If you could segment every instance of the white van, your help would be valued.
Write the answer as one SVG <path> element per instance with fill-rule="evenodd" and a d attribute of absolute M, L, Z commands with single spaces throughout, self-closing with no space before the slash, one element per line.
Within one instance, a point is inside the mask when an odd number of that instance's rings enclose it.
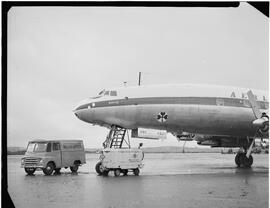
<path fill-rule="evenodd" d="M 71 172 L 77 172 L 79 166 L 86 163 L 84 147 L 82 140 L 34 140 L 29 142 L 27 148 L 26 152 L 24 156 L 21 160 L 21 167 L 25 169 L 25 172 L 31 175 L 37 170 L 43 170 L 45 175 L 51 175 L 54 170 L 56 174 L 59 174 L 61 168 L 66 168 L 70 167 Z"/>

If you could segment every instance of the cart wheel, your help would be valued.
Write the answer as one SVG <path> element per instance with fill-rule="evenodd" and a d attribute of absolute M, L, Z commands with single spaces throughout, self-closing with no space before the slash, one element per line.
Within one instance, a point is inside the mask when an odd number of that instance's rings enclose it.
<path fill-rule="evenodd" d="M 108 176 L 109 170 L 104 170 L 102 173 L 103 176 Z"/>
<path fill-rule="evenodd" d="M 128 172 L 128 170 L 126 169 L 124 170 L 122 170 L 124 176 L 127 176 Z"/>
<path fill-rule="evenodd" d="M 134 175 L 138 176 L 140 172 L 139 168 L 135 168 L 137 169 L 133 169 L 133 171 Z"/>
<path fill-rule="evenodd" d="M 114 169 L 114 174 L 116 177 L 120 176 L 121 172 L 121 169 L 116 169 L 115 171 Z"/>
<path fill-rule="evenodd" d="M 95 169 L 98 174 L 98 175 L 102 175 L 102 172 L 100 168 L 101 164 L 101 162 L 98 162 L 95 167 Z"/>

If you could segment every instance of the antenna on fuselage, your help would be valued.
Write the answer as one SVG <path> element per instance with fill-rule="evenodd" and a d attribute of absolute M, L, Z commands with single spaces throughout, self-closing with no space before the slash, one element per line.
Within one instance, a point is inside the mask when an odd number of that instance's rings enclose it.
<path fill-rule="evenodd" d="M 140 87 L 141 81 L 141 72 L 139 72 L 139 80 L 138 84 Z"/>

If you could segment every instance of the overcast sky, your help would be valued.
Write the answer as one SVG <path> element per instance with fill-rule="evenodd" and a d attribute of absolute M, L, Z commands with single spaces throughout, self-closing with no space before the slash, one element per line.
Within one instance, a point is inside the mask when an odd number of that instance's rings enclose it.
<path fill-rule="evenodd" d="M 77 102 L 85 98 L 94 96 L 104 88 L 123 86 L 125 80 L 129 86 L 137 84 L 138 80 L 138 72 L 142 70 L 142 84 L 189 83 L 199 83 L 229 85 L 268 90 L 268 18 L 247 3 L 241 3 L 240 8 L 146 8 L 84 7 L 78 8 L 66 7 L 13 7 L 8 14 L 8 124 L 8 146 L 20 146 L 25 147 L 30 139 L 82 138 L 87 148 L 100 147 L 108 132 L 108 129 L 86 123 L 76 118 L 72 111 Z M 142 141 L 147 146 L 180 145 L 172 135 L 166 141 L 155 141 L 132 139 L 132 145 Z"/>

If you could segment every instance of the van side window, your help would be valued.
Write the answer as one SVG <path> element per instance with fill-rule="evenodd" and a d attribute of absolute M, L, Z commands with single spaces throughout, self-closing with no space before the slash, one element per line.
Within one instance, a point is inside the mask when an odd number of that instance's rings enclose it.
<path fill-rule="evenodd" d="M 47 145 L 46 153 L 47 152 L 51 152 L 51 145 L 50 141 Z"/>
<path fill-rule="evenodd" d="M 117 92 L 115 91 L 110 91 L 110 96 L 117 96 Z"/>
<path fill-rule="evenodd" d="M 70 142 L 68 143 L 69 142 L 63 144 L 63 149 L 66 150 L 77 150 L 82 149 L 82 146 L 80 142 Z"/>
<path fill-rule="evenodd" d="M 81 143 L 76 143 L 73 145 L 73 149 L 82 149 L 82 147 Z"/>
<path fill-rule="evenodd" d="M 58 143 L 53 143 L 53 151 L 61 150 L 60 149 L 60 144 Z"/>
<path fill-rule="evenodd" d="M 103 95 L 109 95 L 109 91 L 105 91 L 105 94 Z"/>

